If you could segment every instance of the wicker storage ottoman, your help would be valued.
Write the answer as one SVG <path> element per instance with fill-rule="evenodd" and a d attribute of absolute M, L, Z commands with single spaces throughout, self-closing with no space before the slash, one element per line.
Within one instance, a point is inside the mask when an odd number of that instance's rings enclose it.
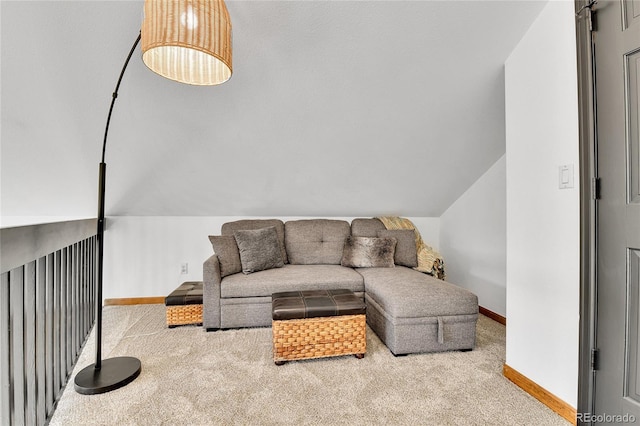
<path fill-rule="evenodd" d="M 166 320 L 168 328 L 172 328 L 179 325 L 196 324 L 202 324 L 203 282 L 185 282 L 165 298 L 166 314 Z"/>
<path fill-rule="evenodd" d="M 273 352 L 275 365 L 280 365 L 287 361 L 354 354 L 358 358 L 363 358 L 366 351 L 366 328 L 365 303 L 350 290 L 314 290 L 277 293 L 272 294 L 272 314 Z"/>

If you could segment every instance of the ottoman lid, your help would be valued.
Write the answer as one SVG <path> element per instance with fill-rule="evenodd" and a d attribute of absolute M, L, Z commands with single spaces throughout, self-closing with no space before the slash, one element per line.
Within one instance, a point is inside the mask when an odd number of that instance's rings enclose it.
<path fill-rule="evenodd" d="M 195 304 L 203 304 L 203 282 L 184 282 L 176 289 L 165 298 L 165 306 L 175 306 Z"/>
<path fill-rule="evenodd" d="M 272 320 L 283 320 L 322 317 L 349 315 L 357 315 L 364 314 L 366 309 L 364 302 L 351 291 L 343 289 L 336 290 L 318 290 L 298 291 L 274 293 L 272 296 Z"/>

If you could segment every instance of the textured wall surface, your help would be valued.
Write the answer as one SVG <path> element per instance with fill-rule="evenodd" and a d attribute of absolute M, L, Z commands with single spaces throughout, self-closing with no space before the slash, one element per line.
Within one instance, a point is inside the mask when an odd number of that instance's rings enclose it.
<path fill-rule="evenodd" d="M 504 61 L 542 7 L 540 2 L 351 2 L 229 1 L 228 8 L 233 22 L 234 75 L 220 87 L 193 87 L 166 80 L 144 67 L 138 47 L 123 79 L 110 130 L 107 154 L 107 214 L 121 216 L 365 216 L 394 214 L 436 218 L 504 153 Z M 109 101 L 125 58 L 141 26 L 142 1 L 37 1 L 1 3 L 2 156 L 1 161 L 2 216 L 89 216 L 95 214 L 98 165 Z"/>
<path fill-rule="evenodd" d="M 507 203 L 507 364 L 533 381 L 573 406 L 577 405 L 580 258 L 579 211 L 579 188 L 559 189 L 559 165 L 574 164 L 575 182 L 579 176 L 576 48 L 573 3 L 560 1 L 548 4 L 506 63 L 506 130 L 507 138 L 506 161 Z"/>
<path fill-rule="evenodd" d="M 503 316 L 506 316 L 506 294 L 507 288 L 506 273 L 506 159 L 504 155 L 440 217 L 440 250 L 445 259 L 446 265 L 447 281 L 463 286 L 478 295 L 480 305 Z"/>

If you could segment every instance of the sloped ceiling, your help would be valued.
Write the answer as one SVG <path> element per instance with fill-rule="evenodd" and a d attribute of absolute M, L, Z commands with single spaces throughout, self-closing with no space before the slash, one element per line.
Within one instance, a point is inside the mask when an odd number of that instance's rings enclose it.
<path fill-rule="evenodd" d="M 247 216 L 368 216 L 384 214 L 438 217 L 505 152 L 503 63 L 543 7 L 543 1 L 283 1 L 227 1 L 233 25 L 234 73 L 230 81 L 218 87 L 192 87 L 163 79 L 144 67 L 138 47 L 125 75 L 115 109 L 107 149 L 107 215 Z M 142 1 L 79 1 L 1 2 L 2 82 L 2 215 L 81 214 L 95 210 L 98 163 L 108 105 L 122 64 L 140 28 Z"/>

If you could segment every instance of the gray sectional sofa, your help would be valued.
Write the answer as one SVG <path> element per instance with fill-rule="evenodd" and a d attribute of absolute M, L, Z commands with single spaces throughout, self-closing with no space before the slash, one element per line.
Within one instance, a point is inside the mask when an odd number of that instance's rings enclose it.
<path fill-rule="evenodd" d="M 320 219 L 289 221 L 271 220 L 243 220 L 225 223 L 222 227 L 220 236 L 210 237 L 216 253 L 203 263 L 203 326 L 208 330 L 271 325 L 271 293 L 286 291 L 345 288 L 351 290 L 367 303 L 367 324 L 395 355 L 414 353 L 472 349 L 475 345 L 475 330 L 478 313 L 477 297 L 467 290 L 404 266 L 393 265 L 393 253 L 390 267 L 373 267 L 361 268 L 344 266 L 345 243 L 355 240 L 377 239 L 378 232 L 385 229 L 381 221 L 374 219 L 354 219 L 350 225 L 347 221 Z M 243 231 L 271 230 L 279 245 L 276 263 L 251 274 L 240 271 L 247 254 Z M 239 258 L 233 248 L 234 238 L 238 243 Z M 267 256 L 275 257 L 273 249 Z"/>

